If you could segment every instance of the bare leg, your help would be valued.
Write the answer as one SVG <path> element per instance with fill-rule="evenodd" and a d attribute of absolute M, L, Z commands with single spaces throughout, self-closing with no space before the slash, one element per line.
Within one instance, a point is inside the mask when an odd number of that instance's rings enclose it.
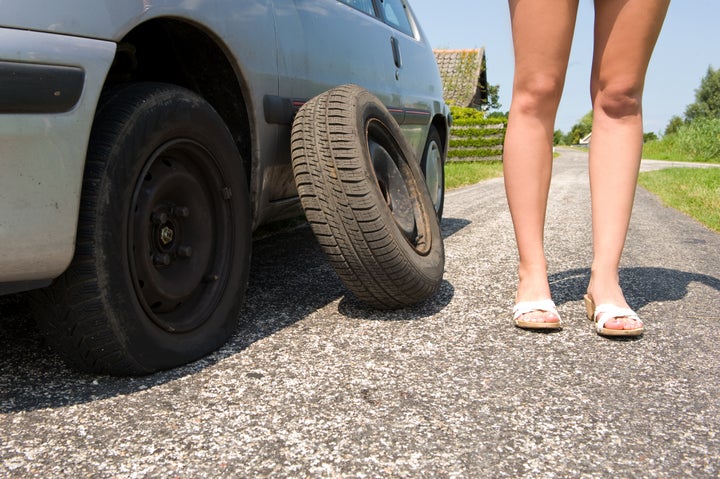
<path fill-rule="evenodd" d="M 505 186 L 519 253 L 519 282 L 516 301 L 533 301 L 550 298 L 550 291 L 547 276 L 547 266 L 543 245 L 545 215 L 552 168 L 552 153 L 554 124 L 565 78 L 579 0 L 509 0 L 515 56 L 515 73 L 512 100 L 503 154 Z M 550 313 L 534 312 L 523 316 L 524 321 L 555 322 L 558 318 Z"/>
<path fill-rule="evenodd" d="M 631 215 L 642 149 L 642 94 L 646 70 L 669 4 L 669 0 L 595 0 L 595 44 L 591 88 L 594 115 L 589 167 L 592 198 L 593 240 L 593 261 L 588 291 L 596 304 L 609 303 L 622 307 L 628 307 L 619 285 L 618 269 Z M 641 325 L 625 317 L 607 322 L 605 327 L 611 329 L 635 329 Z"/>

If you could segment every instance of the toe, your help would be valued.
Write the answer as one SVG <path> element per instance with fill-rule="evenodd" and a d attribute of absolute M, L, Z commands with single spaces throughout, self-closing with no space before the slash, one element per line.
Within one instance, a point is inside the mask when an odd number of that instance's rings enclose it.
<path fill-rule="evenodd" d="M 624 326 L 626 330 L 630 330 L 637 329 L 641 328 L 643 325 L 641 321 L 637 321 L 628 317 L 624 322 Z"/>
<path fill-rule="evenodd" d="M 640 322 L 627 317 L 611 318 L 605 323 L 604 327 L 608 329 L 621 330 L 631 330 L 640 328 L 643 324 Z"/>
<path fill-rule="evenodd" d="M 553 313 L 544 311 L 533 311 L 522 316 L 523 320 L 528 322 L 545 323 L 550 323 L 557 322 L 557 317 Z"/>

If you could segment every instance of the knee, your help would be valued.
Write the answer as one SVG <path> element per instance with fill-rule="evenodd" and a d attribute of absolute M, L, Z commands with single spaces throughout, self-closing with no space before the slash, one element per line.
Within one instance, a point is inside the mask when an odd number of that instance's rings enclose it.
<path fill-rule="evenodd" d="M 563 85 L 563 79 L 549 75 L 536 74 L 526 78 L 517 81 L 513 95 L 513 103 L 516 108 L 523 113 L 536 115 L 549 114 L 553 114 L 557 108 L 561 96 Z"/>
<path fill-rule="evenodd" d="M 641 113 L 642 105 L 642 87 L 631 83 L 615 82 L 597 90 L 593 99 L 593 105 L 596 112 L 600 111 L 609 117 L 617 119 L 631 116 L 635 116 Z"/>

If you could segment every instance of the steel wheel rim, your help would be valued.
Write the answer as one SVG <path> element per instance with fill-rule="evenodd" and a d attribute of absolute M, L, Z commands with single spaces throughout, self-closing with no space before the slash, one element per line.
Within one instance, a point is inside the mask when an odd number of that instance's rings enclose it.
<path fill-rule="evenodd" d="M 191 331 L 201 326 L 207 321 L 219 302 L 227 280 L 232 251 L 232 213 L 226 198 L 230 192 L 224 185 L 222 172 L 210 151 L 191 139 L 177 139 L 164 144 L 150 157 L 138 178 L 131 203 L 127 238 L 130 276 L 137 298 L 148 317 L 165 331 L 178 333 Z"/>
<path fill-rule="evenodd" d="M 432 140 L 429 144 L 427 154 L 425 160 L 425 179 L 436 213 L 440 206 L 443 195 L 442 180 L 442 174 L 443 165 L 440 147 L 436 141 Z"/>
<path fill-rule="evenodd" d="M 407 242 L 420 254 L 427 254 L 430 250 L 430 240 L 429 227 L 417 190 L 418 185 L 401 149 L 385 126 L 377 120 L 368 122 L 367 129 L 367 143 L 374 174 L 381 195 L 392 216 L 394 222 Z"/>

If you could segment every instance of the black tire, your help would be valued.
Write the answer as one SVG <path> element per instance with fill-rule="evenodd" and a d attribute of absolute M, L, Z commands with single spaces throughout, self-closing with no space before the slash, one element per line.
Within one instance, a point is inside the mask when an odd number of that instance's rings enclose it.
<path fill-rule="evenodd" d="M 347 288 L 368 305 L 381 309 L 394 309 L 412 305 L 433 295 L 439 287 L 444 270 L 444 248 L 437 218 L 418 163 L 395 120 L 379 100 L 366 90 L 353 85 L 345 85 L 331 90 L 311 100 L 301 108 L 293 124 L 291 145 L 294 171 L 300 197 L 308 219 L 324 253 Z"/>
<path fill-rule="evenodd" d="M 420 165 L 425 178 L 429 193 L 439 220 L 441 220 L 444 205 L 445 183 L 444 167 L 445 163 L 443 142 L 436 127 L 431 125 L 429 130 L 427 139 Z"/>
<path fill-rule="evenodd" d="M 230 132 L 214 109 L 200 97 L 187 90 L 172 85 L 141 83 L 130 85 L 106 95 L 97 112 L 89 145 L 82 194 L 75 256 L 68 270 L 41 294 L 39 322 L 49 342 L 71 366 L 87 371 L 123 375 L 148 373 L 181 365 L 206 355 L 222 345 L 236 329 L 239 310 L 247 284 L 251 245 L 251 224 L 247 184 L 241 159 Z"/>

